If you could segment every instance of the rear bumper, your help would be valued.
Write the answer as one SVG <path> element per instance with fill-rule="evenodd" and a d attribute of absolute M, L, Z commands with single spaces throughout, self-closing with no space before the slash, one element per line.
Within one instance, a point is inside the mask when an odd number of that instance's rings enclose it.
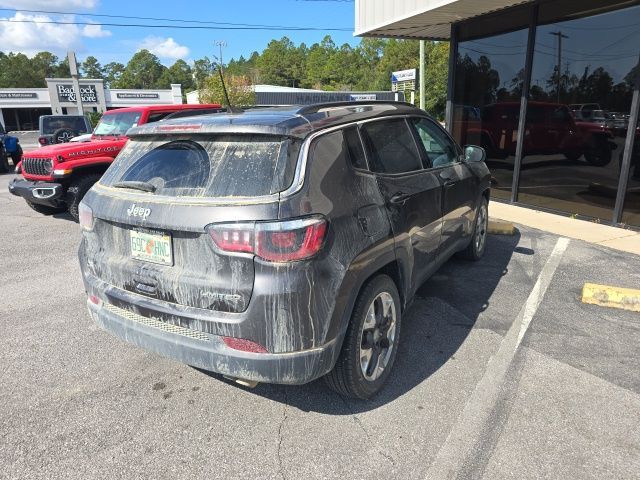
<path fill-rule="evenodd" d="M 304 384 L 325 374 L 332 368 L 338 342 L 334 340 L 321 347 L 302 351 L 277 354 L 244 352 L 228 347 L 219 336 L 170 324 L 120 309 L 109 304 L 96 305 L 88 301 L 89 312 L 94 320 L 105 330 L 127 342 L 189 365 L 236 378 L 258 382 L 282 384 Z"/>
<path fill-rule="evenodd" d="M 63 197 L 65 192 L 63 186 L 58 183 L 52 183 L 37 181 L 30 181 L 16 178 L 11 181 L 8 186 L 9 192 L 16 196 L 20 196 L 32 203 L 54 207 L 62 206 L 64 203 Z"/>

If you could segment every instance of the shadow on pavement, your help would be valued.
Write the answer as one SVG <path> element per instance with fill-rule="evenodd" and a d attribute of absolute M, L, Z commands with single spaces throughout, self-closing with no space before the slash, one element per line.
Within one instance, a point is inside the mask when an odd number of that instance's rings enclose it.
<path fill-rule="evenodd" d="M 385 387 L 374 399 L 367 401 L 346 399 L 326 387 L 322 379 L 300 386 L 288 386 L 261 384 L 249 392 L 275 401 L 284 402 L 303 411 L 311 411 L 332 415 L 350 415 L 375 409 L 393 401 L 419 385 L 453 357 L 472 329 L 479 315 L 487 308 L 489 300 L 501 279 L 506 273 L 512 255 L 517 247 L 520 237 L 519 233 L 514 236 L 490 236 L 485 256 L 480 262 L 470 262 L 453 258 L 419 289 L 415 300 L 404 314 L 400 346 L 393 370 Z M 221 380 L 221 375 L 199 370 L 205 374 Z"/>

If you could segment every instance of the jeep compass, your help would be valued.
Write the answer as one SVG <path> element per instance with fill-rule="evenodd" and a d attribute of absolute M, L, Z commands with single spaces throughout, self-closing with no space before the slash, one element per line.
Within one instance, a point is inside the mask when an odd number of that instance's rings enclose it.
<path fill-rule="evenodd" d="M 129 130 L 130 140 L 98 183 L 89 191 L 78 209 L 83 236 L 79 254 L 90 314 L 101 327 L 128 342 L 185 363 L 225 375 L 241 383 L 302 384 L 323 376 L 330 387 L 347 396 L 369 398 L 379 391 L 390 374 L 401 336 L 402 316 L 418 287 L 456 252 L 475 261 L 485 252 L 490 178 L 481 147 L 459 147 L 442 127 L 424 112 L 408 104 L 391 102 L 350 102 L 211 115 L 143 125 Z"/>

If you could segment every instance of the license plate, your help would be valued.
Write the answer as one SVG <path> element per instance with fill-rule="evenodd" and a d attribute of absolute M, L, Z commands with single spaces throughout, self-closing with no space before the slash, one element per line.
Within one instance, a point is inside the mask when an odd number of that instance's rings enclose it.
<path fill-rule="evenodd" d="M 165 265 L 173 265 L 171 236 L 167 234 L 154 234 L 132 230 L 131 229 L 130 234 L 131 254 L 133 258 L 154 263 Z"/>

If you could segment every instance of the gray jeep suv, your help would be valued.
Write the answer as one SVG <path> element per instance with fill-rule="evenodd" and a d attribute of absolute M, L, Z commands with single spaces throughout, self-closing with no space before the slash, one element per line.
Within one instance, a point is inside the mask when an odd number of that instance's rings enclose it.
<path fill-rule="evenodd" d="M 126 341 L 190 365 L 217 372 L 244 384 L 258 382 L 302 384 L 325 375 L 328 385 L 345 395 L 368 399 L 380 389 L 390 373 L 400 340 L 402 315 L 418 287 L 457 251 L 471 259 L 480 259 L 485 247 L 490 178 L 481 147 L 460 148 L 437 122 L 412 105 L 390 102 L 354 102 L 250 111 L 180 119 L 132 128 L 129 141 L 100 181 L 86 195 L 79 211 L 83 234 L 79 255 L 91 315 L 103 328 Z"/>

